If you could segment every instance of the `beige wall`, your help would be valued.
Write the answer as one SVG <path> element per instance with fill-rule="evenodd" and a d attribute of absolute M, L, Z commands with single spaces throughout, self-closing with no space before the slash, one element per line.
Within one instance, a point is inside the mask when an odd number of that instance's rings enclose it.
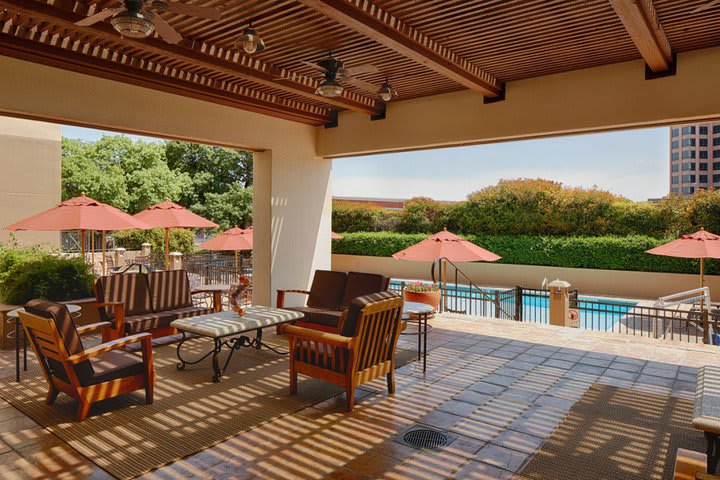
<path fill-rule="evenodd" d="M 262 264 L 264 271 L 258 271 L 258 298 L 268 301 L 275 289 L 281 286 L 307 288 L 315 268 L 327 268 L 330 264 L 330 186 L 331 161 L 316 157 L 316 135 L 313 127 L 254 113 L 121 83 L 97 78 L 0 56 L 0 114 L 10 114 L 56 122 L 221 145 L 258 151 L 256 173 L 260 178 L 254 190 L 255 200 L 254 229 L 256 233 L 254 255 Z"/>
<path fill-rule="evenodd" d="M 716 84 L 720 74 L 720 48 L 678 53 L 677 75 L 653 80 L 644 80 L 644 65 L 642 61 L 634 61 L 511 82 L 507 84 L 506 100 L 484 105 L 482 96 L 468 90 L 404 101 L 391 102 L 388 106 L 386 120 L 370 121 L 369 117 L 355 112 L 342 112 L 339 118 L 339 127 L 331 129 L 318 129 L 318 154 L 324 156 L 340 156 L 488 142 L 551 135 L 676 123 L 688 120 L 720 117 L 720 92 Z"/>
<path fill-rule="evenodd" d="M 59 125 L 8 117 L 0 117 L 0 242 L 5 242 L 11 239 L 11 233 L 1 229 L 8 225 L 56 205 L 61 199 L 61 134 Z M 15 232 L 14 235 L 20 244 L 42 244 L 48 248 L 58 248 L 60 235 L 56 232 Z"/>
<path fill-rule="evenodd" d="M 588 269 L 583 269 L 486 263 L 464 263 L 459 266 L 477 285 L 495 287 L 513 287 L 517 285 L 533 288 L 540 288 L 545 277 L 550 281 L 557 278 L 568 281 L 583 294 L 602 295 L 630 298 L 651 299 L 699 287 L 699 275 L 637 272 Z M 430 263 L 397 260 L 387 257 L 377 257 L 342 255 L 332 255 L 332 266 L 334 270 L 372 272 L 384 274 L 393 278 L 430 280 Z M 706 285 L 710 287 L 712 300 L 720 300 L 720 276 L 706 276 Z"/>

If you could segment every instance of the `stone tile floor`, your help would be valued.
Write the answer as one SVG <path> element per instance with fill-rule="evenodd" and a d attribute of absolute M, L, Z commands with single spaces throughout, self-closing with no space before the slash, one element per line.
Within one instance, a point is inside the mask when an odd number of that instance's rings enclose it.
<path fill-rule="evenodd" d="M 435 327 L 429 337 L 428 371 L 424 374 L 418 361 L 397 370 L 397 392 L 391 396 L 386 395 L 384 381 L 375 382 L 357 392 L 357 406 L 351 414 L 344 412 L 342 396 L 268 423 L 204 451 L 144 476 L 148 479 L 220 478 L 237 479 L 304 479 L 327 478 L 350 479 L 434 479 L 438 478 L 503 479 L 518 471 L 565 416 L 566 412 L 595 382 L 692 399 L 697 367 L 720 360 L 717 348 L 703 345 L 674 343 L 639 337 L 490 319 L 444 316 L 430 321 Z M 108 475 L 11 406 L 0 400 L 0 478 L 108 478 Z M 441 451 L 419 451 L 399 443 L 394 439 L 417 424 L 444 430 L 455 439 Z M 15 366 L 12 352 L 0 352 L 0 375 L 10 376 Z M 415 348 L 417 337 L 408 334 L 401 339 L 402 348 Z"/>

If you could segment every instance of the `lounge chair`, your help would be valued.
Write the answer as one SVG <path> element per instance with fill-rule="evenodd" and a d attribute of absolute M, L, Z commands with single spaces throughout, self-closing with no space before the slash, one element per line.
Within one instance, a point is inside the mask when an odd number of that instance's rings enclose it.
<path fill-rule="evenodd" d="M 347 312 L 343 317 L 339 335 L 297 326 L 283 325 L 282 332 L 288 335 L 290 348 L 290 394 L 296 394 L 298 389 L 297 380 L 298 373 L 309 376 L 346 388 L 347 411 L 353 410 L 355 388 L 383 375 L 387 377 L 388 392 L 393 393 L 395 389 L 394 371 L 395 367 L 395 353 L 399 335 L 405 326 L 402 317 L 403 299 L 394 293 L 386 291 L 357 298 L 351 302 Z"/>
<path fill-rule="evenodd" d="M 25 333 L 34 351 L 49 386 L 46 402 L 51 405 L 59 393 L 63 392 L 78 400 L 77 420 L 82 421 L 87 417 L 93 403 L 144 388 L 147 404 L 152 404 L 155 375 L 152 358 L 151 335 L 146 332 L 107 342 L 88 349 L 84 348 L 80 334 L 96 330 L 108 330 L 112 326 L 106 321 L 76 328 L 66 305 L 34 299 L 25 305 L 25 311 L 19 314 Z M 124 351 L 122 347 L 140 342 L 142 356 Z"/>

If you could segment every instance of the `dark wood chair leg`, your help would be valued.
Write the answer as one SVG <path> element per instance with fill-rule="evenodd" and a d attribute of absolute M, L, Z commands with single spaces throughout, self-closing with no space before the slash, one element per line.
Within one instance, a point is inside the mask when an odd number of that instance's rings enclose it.
<path fill-rule="evenodd" d="M 392 394 L 393 393 L 395 392 L 395 387 L 394 370 L 393 370 L 387 374 L 387 383 L 388 393 Z"/>
<path fill-rule="evenodd" d="M 296 372 L 292 371 L 290 373 L 290 384 L 289 386 L 290 394 L 297 394 L 297 383 L 298 375 Z"/>
<path fill-rule="evenodd" d="M 350 383 L 349 382 L 346 386 L 346 401 L 347 411 L 352 411 L 354 407 L 354 393 L 355 387 Z"/>
<path fill-rule="evenodd" d="M 83 400 L 79 400 L 79 402 L 77 414 L 77 418 L 78 422 L 81 422 L 85 420 L 89 414 L 92 404 L 88 403 Z"/>
<path fill-rule="evenodd" d="M 56 399 L 59 393 L 59 389 L 58 391 L 53 385 L 50 385 L 46 399 L 46 404 L 51 405 Z"/>
<path fill-rule="evenodd" d="M 154 399 L 154 383 L 152 378 L 148 378 L 145 386 L 145 390 L 146 404 L 149 405 L 153 403 Z"/>

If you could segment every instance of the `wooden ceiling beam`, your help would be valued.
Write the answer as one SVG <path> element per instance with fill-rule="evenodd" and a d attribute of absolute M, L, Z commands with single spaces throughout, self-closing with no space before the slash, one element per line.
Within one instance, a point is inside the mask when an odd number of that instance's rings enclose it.
<path fill-rule="evenodd" d="M 0 32 L 0 54 L 11 57 L 108 79 L 211 102 L 317 126 L 325 124 L 331 120 L 329 116 L 247 96 L 231 93 L 220 89 L 130 66 L 130 62 L 122 63 L 76 52 L 72 50 L 28 40 Z"/>
<path fill-rule="evenodd" d="M 489 74 L 438 43 L 367 0 L 297 0 L 301 3 L 321 13 L 331 19 L 423 65 L 468 88 L 478 92 L 489 98 L 503 97 L 504 84 Z"/>
<path fill-rule="evenodd" d="M 649 69 L 654 73 L 661 73 L 670 71 L 673 67 L 673 56 L 671 47 L 663 29 L 651 0 L 609 0 L 611 4 L 646 63 Z"/>
<path fill-rule="evenodd" d="M 228 57 L 226 51 L 212 45 L 192 43 L 186 39 L 179 44 L 174 45 L 155 38 L 147 38 L 139 40 L 120 37 L 108 24 L 101 22 L 89 27 L 79 27 L 73 24 L 82 18 L 73 12 L 52 6 L 36 0 L 0 0 L 0 9 L 8 9 L 35 18 L 47 21 L 67 29 L 86 31 L 100 39 L 127 45 L 149 53 L 169 57 L 227 74 L 261 85 L 344 109 L 348 109 L 371 115 L 381 114 L 381 109 L 375 99 L 347 92 L 342 96 L 334 98 L 327 98 L 314 94 L 318 81 L 272 67 L 259 60 L 242 56 L 234 52 Z"/>

